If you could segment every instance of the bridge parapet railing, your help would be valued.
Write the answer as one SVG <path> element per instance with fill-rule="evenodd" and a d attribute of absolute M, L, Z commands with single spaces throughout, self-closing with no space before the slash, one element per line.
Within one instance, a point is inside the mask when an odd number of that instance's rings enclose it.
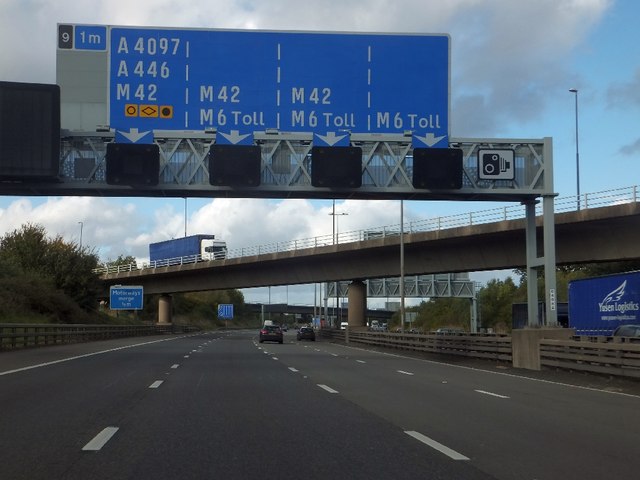
<path fill-rule="evenodd" d="M 149 268 L 155 268 L 229 258 L 236 258 L 301 250 L 337 244 L 351 243 L 389 236 L 396 236 L 400 234 L 400 223 L 348 232 L 341 232 L 335 235 L 330 234 L 309 238 L 296 239 L 254 246 L 229 249 L 224 256 L 212 258 L 195 255 L 139 264 L 106 266 L 96 269 L 96 273 L 101 274 L 119 273 Z M 491 209 L 463 213 L 440 217 L 435 217 L 407 222 L 402 225 L 405 234 L 443 230 L 525 218 L 525 208 L 521 205 L 508 205 Z M 579 199 L 575 196 L 557 197 L 554 202 L 554 213 L 575 211 L 578 204 L 584 209 L 638 202 L 638 186 L 630 186 L 599 192 L 582 194 Z M 536 205 L 536 215 L 542 215 L 542 205 Z"/>

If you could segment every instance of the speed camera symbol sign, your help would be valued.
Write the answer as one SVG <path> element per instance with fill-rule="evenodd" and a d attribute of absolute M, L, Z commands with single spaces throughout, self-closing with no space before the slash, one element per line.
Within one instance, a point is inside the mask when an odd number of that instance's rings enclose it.
<path fill-rule="evenodd" d="M 478 175 L 479 179 L 488 180 L 514 180 L 515 176 L 515 154 L 514 150 L 508 149 L 480 149 L 478 152 Z"/>

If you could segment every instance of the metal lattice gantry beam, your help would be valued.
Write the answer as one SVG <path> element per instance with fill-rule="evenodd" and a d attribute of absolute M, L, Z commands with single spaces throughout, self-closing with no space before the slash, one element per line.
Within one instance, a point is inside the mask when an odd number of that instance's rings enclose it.
<path fill-rule="evenodd" d="M 444 274 L 412 276 L 404 278 L 404 296 L 416 298 L 476 298 L 476 283 L 469 279 L 468 273 Z M 384 278 L 380 279 L 366 279 L 367 297 L 386 298 L 397 298 L 401 296 L 399 278 Z M 349 281 L 329 282 L 327 286 L 327 295 L 330 299 L 336 296 L 336 283 L 338 283 L 339 297 L 348 297 Z"/>
<path fill-rule="evenodd" d="M 114 132 L 75 132 L 63 131 L 58 178 L 40 179 L 36 182 L 18 182 L 2 187 L 6 194 L 125 196 L 276 198 L 329 198 L 382 199 L 524 201 L 545 195 L 552 195 L 552 159 L 545 152 L 551 152 L 551 138 L 535 140 L 470 139 L 452 138 L 449 146 L 463 149 L 463 171 L 462 188 L 458 190 L 431 190 L 414 188 L 412 184 L 413 166 L 412 137 L 399 134 L 351 134 L 351 145 L 362 147 L 362 187 L 352 189 L 334 189 L 311 186 L 311 149 L 314 136 L 310 133 L 256 132 L 253 139 L 262 151 L 261 184 L 257 187 L 231 187 L 209 185 L 208 149 L 216 140 L 216 133 L 155 131 L 154 143 L 158 145 L 160 153 L 158 186 L 116 186 L 106 184 L 106 145 L 114 140 Z M 478 151 L 482 148 L 514 149 L 515 155 L 515 176 L 513 180 L 492 180 L 480 179 L 478 173 Z"/>
<path fill-rule="evenodd" d="M 477 332 L 477 284 L 469 279 L 468 273 L 444 274 L 413 276 L 404 278 L 404 297 L 421 298 L 464 298 L 470 300 L 470 328 L 472 332 Z M 384 278 L 382 279 L 370 279 L 366 281 L 367 298 L 375 297 L 380 298 L 400 298 L 400 278 Z M 326 303 L 329 298 L 336 298 L 336 287 L 339 293 L 337 297 L 348 298 L 348 290 L 350 282 L 330 282 L 326 284 Z"/>

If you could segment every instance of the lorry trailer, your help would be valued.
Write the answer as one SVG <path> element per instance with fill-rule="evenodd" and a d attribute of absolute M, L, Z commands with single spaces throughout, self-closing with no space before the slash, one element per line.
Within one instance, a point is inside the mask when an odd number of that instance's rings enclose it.
<path fill-rule="evenodd" d="M 640 270 L 619 274 L 576 280 L 569 282 L 569 326 L 576 329 L 576 335 L 601 335 L 610 336 L 618 326 L 626 324 L 640 324 Z"/>
<path fill-rule="evenodd" d="M 225 259 L 227 255 L 227 247 L 225 241 L 215 240 L 215 235 L 207 234 L 198 234 L 149 244 L 149 253 L 151 262 L 166 262 L 167 264 L 186 263 L 201 261 L 216 260 Z"/>

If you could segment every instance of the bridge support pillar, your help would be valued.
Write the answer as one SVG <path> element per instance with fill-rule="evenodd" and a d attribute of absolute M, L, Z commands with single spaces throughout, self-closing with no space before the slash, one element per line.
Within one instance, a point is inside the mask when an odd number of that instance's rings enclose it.
<path fill-rule="evenodd" d="M 160 296 L 158 303 L 158 324 L 163 325 L 167 325 L 172 323 L 172 296 L 165 294 Z"/>
<path fill-rule="evenodd" d="M 355 327 L 362 327 L 366 326 L 366 286 L 363 281 L 356 280 L 351 283 L 348 288 L 348 324 L 350 328 Z"/>

